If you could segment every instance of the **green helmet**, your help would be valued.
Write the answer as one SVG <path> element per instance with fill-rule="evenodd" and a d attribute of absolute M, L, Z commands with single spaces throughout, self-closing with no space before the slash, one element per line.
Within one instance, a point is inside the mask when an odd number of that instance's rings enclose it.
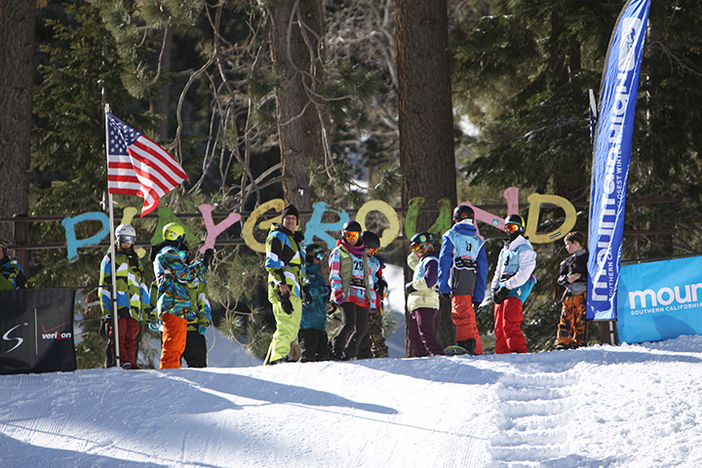
<path fill-rule="evenodd" d="M 164 240 L 171 241 L 176 241 L 180 239 L 184 236 L 185 232 L 183 226 L 177 223 L 169 223 L 163 227 L 163 236 Z"/>

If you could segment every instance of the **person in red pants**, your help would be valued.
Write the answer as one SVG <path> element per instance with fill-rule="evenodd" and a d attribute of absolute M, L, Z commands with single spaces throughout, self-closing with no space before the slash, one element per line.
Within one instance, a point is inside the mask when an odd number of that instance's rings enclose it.
<path fill-rule="evenodd" d="M 483 240 L 479 237 L 475 225 L 475 217 L 473 209 L 466 205 L 459 205 L 454 209 L 453 216 L 454 225 L 442 237 L 442 243 L 439 255 L 438 287 L 442 296 L 451 298 L 451 318 L 456 327 L 455 339 L 457 346 L 450 346 L 445 349 L 453 354 L 466 352 L 472 355 L 479 355 L 483 352 L 481 340 L 475 317 L 475 311 L 480 304 L 484 300 L 488 266 Z"/>
<path fill-rule="evenodd" d="M 496 341 L 495 346 L 495 354 L 518 353 L 528 353 L 526 339 L 521 329 L 523 317 L 522 306 L 536 282 L 533 272 L 536 265 L 536 254 L 531 244 L 523 235 L 525 228 L 524 220 L 518 215 L 514 214 L 508 216 L 505 221 L 505 230 L 507 234 L 507 242 L 500 253 L 491 286 L 493 300 L 495 304 L 494 313 L 495 324 L 494 328 Z"/>

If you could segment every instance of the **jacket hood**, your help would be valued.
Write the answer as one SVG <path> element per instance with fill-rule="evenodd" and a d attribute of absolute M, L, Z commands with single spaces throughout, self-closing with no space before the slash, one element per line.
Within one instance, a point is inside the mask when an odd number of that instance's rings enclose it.
<path fill-rule="evenodd" d="M 465 235 L 475 236 L 477 233 L 477 229 L 472 224 L 464 223 L 457 223 L 451 228 L 456 232 Z"/>
<path fill-rule="evenodd" d="M 176 241 L 162 241 L 152 247 L 150 256 L 150 260 L 153 262 L 160 251 L 164 248 L 169 246 L 176 247 L 175 242 Z"/>

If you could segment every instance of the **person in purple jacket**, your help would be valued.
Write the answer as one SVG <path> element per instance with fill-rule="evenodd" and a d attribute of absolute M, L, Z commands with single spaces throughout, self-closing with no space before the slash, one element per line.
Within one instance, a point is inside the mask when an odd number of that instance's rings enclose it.
<path fill-rule="evenodd" d="M 408 324 L 408 329 L 410 344 L 415 357 L 421 357 L 439 355 L 445 355 L 444 350 L 436 338 L 434 332 L 434 321 L 440 305 L 439 296 L 436 288 L 438 279 L 438 254 L 433 251 L 434 236 L 426 231 L 412 236 L 411 243 L 412 250 L 407 259 L 408 266 L 414 271 L 413 280 L 406 285 L 407 299 L 407 307 L 410 317 Z"/>

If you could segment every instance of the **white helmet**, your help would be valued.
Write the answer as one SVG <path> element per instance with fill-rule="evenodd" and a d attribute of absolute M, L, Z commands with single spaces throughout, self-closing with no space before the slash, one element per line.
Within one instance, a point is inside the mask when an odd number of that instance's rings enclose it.
<path fill-rule="evenodd" d="M 136 232 L 132 225 L 126 224 L 122 224 L 117 227 L 115 231 L 115 235 L 116 237 L 123 236 L 131 236 L 135 238 L 136 238 Z"/>

